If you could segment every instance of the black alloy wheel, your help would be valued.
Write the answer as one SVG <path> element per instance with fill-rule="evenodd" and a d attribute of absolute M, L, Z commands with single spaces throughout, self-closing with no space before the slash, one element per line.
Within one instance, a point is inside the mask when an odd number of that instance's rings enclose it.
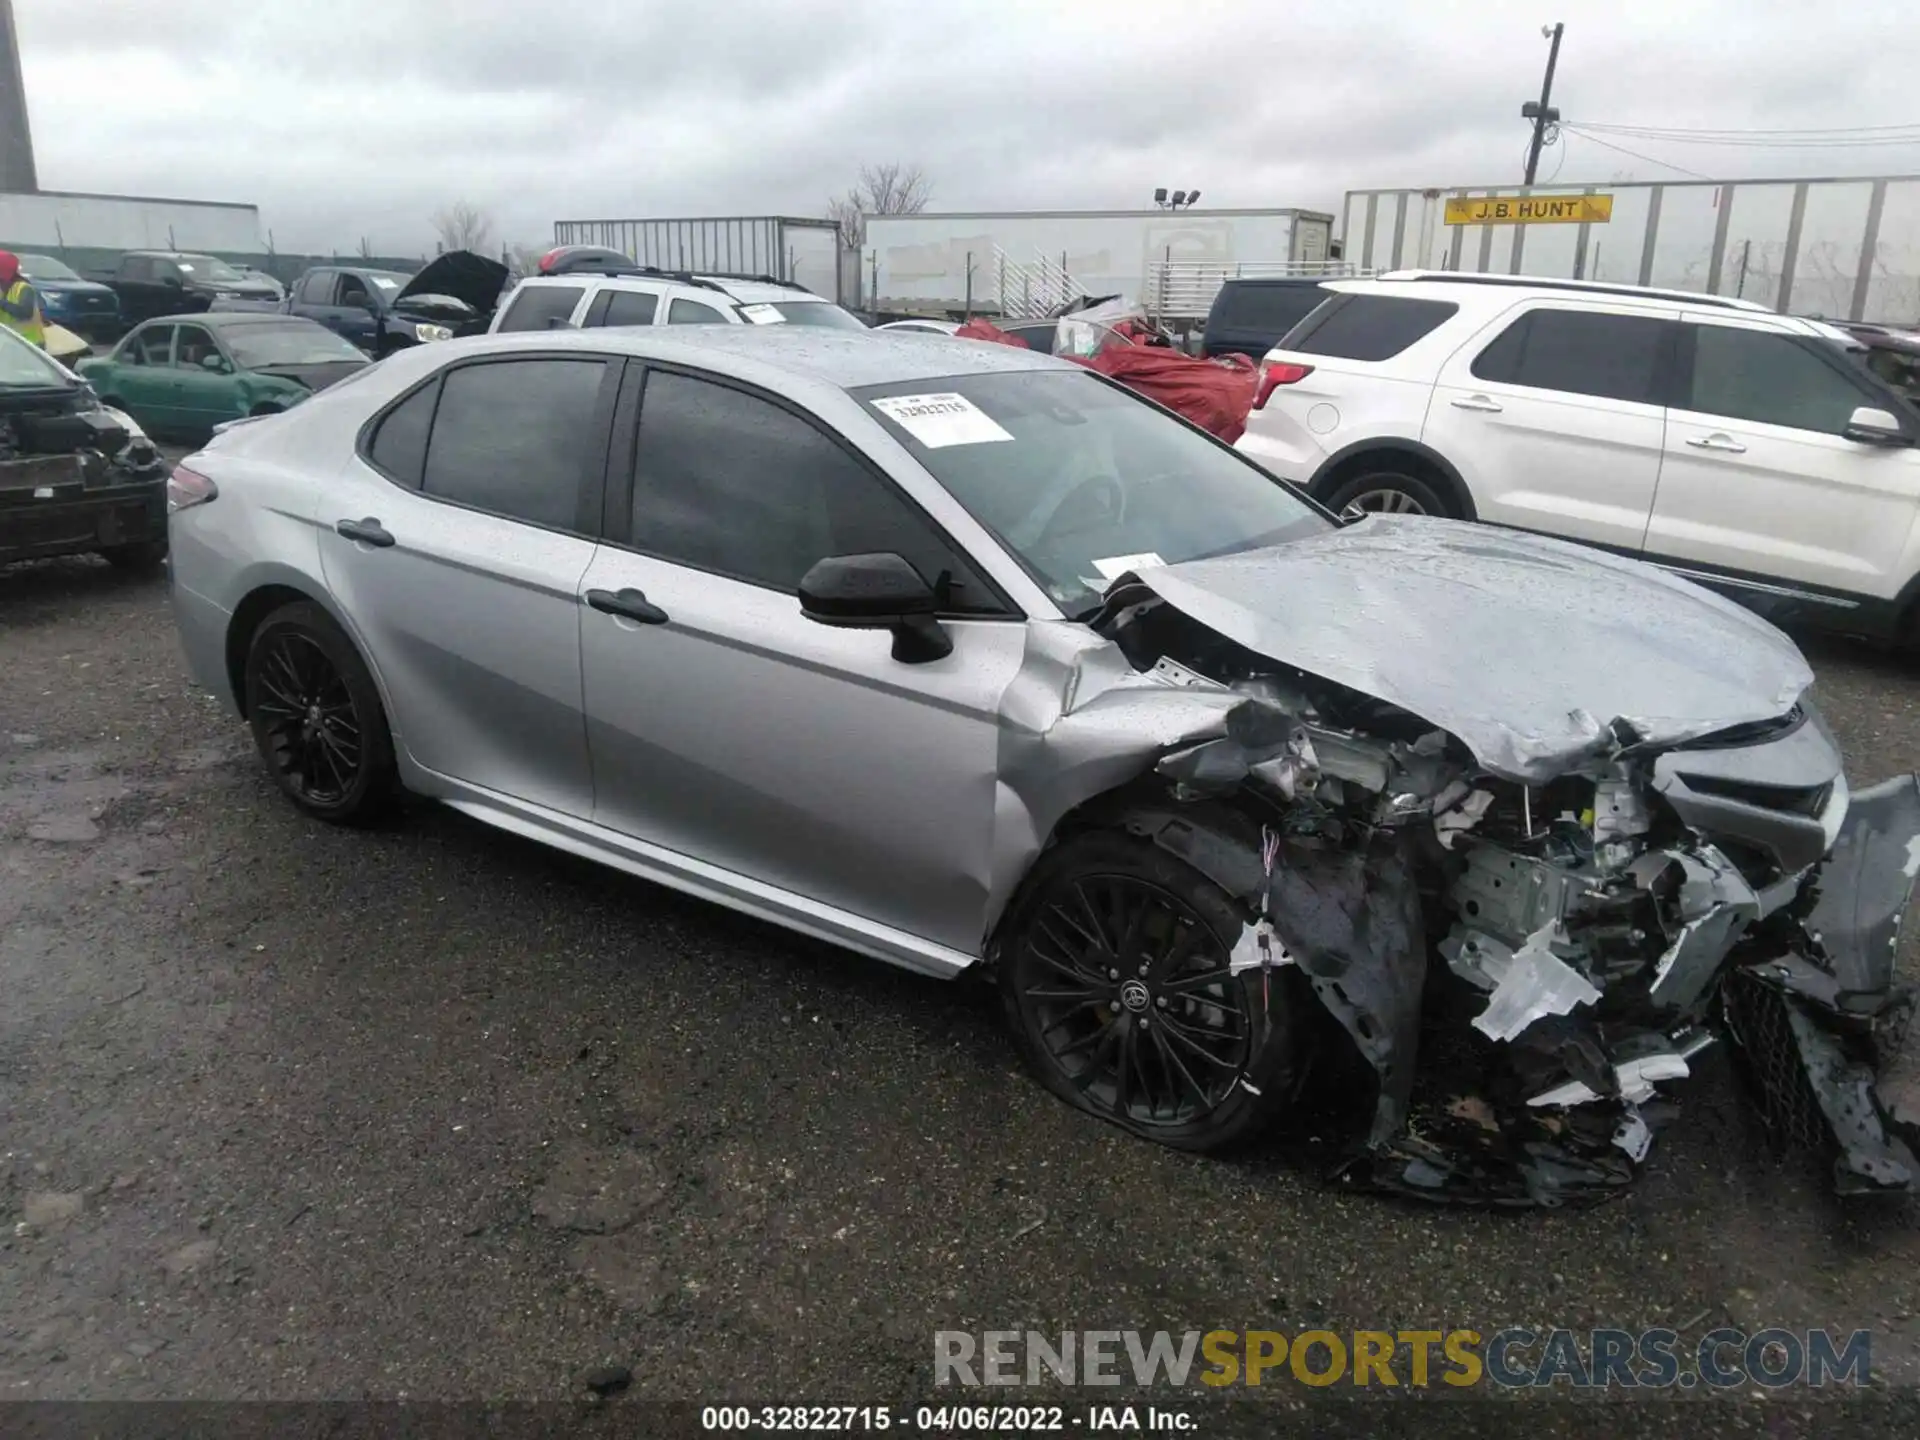
<path fill-rule="evenodd" d="M 1082 863 L 1061 866 L 1059 855 L 1020 907 L 1016 929 L 1002 957 L 1002 995 L 1027 1059 L 1050 1089 L 1077 1106 L 1132 1131 L 1182 1148 L 1214 1149 L 1249 1135 L 1286 1093 L 1291 1056 L 1286 1019 L 1290 992 L 1282 974 L 1232 973 L 1227 936 L 1242 929 L 1223 893 L 1170 857 L 1140 842 L 1110 835 L 1090 835 L 1060 848 Z"/>
<path fill-rule="evenodd" d="M 319 606 L 302 602 L 275 611 L 256 630 L 246 666 L 246 705 L 257 746 L 282 791 L 300 808 L 322 819 L 350 824 L 373 817 L 391 792 L 394 772 L 391 745 L 376 686 L 351 644 Z"/>

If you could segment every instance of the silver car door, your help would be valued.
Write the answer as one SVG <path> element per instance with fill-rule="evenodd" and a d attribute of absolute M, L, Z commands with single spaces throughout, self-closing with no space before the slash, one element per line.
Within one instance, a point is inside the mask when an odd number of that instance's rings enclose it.
<path fill-rule="evenodd" d="M 579 817 L 590 814 L 592 787 L 580 707 L 579 586 L 595 551 L 606 440 L 621 363 L 572 352 L 564 356 L 522 353 L 453 365 L 391 407 L 368 428 L 362 451 L 329 488 L 320 515 L 325 576 L 384 684 L 398 747 L 420 768 Z"/>
<path fill-rule="evenodd" d="M 597 822 L 660 846 L 970 954 L 982 942 L 996 796 L 997 704 L 1021 663 L 1026 625 L 910 500 L 820 424 L 765 395 L 708 378 L 656 369 L 648 372 L 636 447 L 630 543 L 602 545 L 583 584 L 582 659 Z M 803 617 L 794 591 L 800 576 L 821 557 L 877 551 L 902 553 L 929 579 L 946 571 L 950 604 L 977 617 L 944 620 L 954 651 L 930 664 L 895 661 L 887 631 L 833 629 Z"/>

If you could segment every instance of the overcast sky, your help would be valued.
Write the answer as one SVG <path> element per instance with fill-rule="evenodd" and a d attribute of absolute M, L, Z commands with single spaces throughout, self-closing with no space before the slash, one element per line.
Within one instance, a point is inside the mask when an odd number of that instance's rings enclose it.
<path fill-rule="evenodd" d="M 485 209 L 503 240 L 542 242 L 554 219 L 819 212 L 867 160 L 918 162 L 933 182 L 934 209 L 1122 207 L 1146 203 L 1155 185 L 1201 188 L 1204 206 L 1337 206 L 1346 188 L 1518 181 L 1527 131 L 1517 109 L 1537 89 L 1547 50 L 1542 23 L 1567 22 L 1554 100 L 1570 121 L 1717 128 L 1884 126 L 1920 120 L 1915 13 L 1910 3 L 1713 0 L 1290 4 L 1267 0 L 837 0 L 379 0 L 299 4 L 220 0 L 14 0 L 42 188 L 257 202 L 280 249 L 350 249 L 365 235 L 376 252 L 417 253 L 432 245 L 431 212 L 460 199 Z M 1920 144 L 1849 150 L 1713 149 L 1623 140 L 1647 154 L 1717 177 L 1920 172 Z M 1570 136 L 1541 166 L 1561 180 L 1678 178 L 1675 171 Z"/>

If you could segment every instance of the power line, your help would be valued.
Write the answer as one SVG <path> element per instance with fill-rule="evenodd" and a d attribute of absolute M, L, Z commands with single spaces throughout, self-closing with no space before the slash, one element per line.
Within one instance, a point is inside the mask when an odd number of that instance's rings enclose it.
<path fill-rule="evenodd" d="M 1920 130 L 1920 122 L 1872 126 L 1855 126 L 1820 128 L 1805 127 L 1774 129 L 1732 127 L 1714 128 L 1665 127 L 1594 122 L 1580 122 L 1585 129 L 1614 133 L 1638 134 L 1645 138 L 1657 135 L 1672 136 L 1783 136 L 1790 137 L 1856 134 Z"/>
<path fill-rule="evenodd" d="M 1700 180 L 1710 180 L 1714 178 L 1672 163 L 1635 151 L 1588 133 L 1583 129 L 1562 121 L 1560 127 L 1562 131 L 1579 135 L 1583 139 L 1647 163 L 1651 163 Z"/>
<path fill-rule="evenodd" d="M 1784 149 L 1834 149 L 1879 148 L 1920 144 L 1920 131 L 1906 135 L 1869 137 L 1863 136 L 1826 140 L 1810 138 L 1774 139 L 1722 137 L 1716 138 L 1652 134 L 1615 130 L 1602 133 L 1658 143 L 1731 148 Z M 1584 132 L 1593 133 L 1588 127 L 1579 126 Z"/>

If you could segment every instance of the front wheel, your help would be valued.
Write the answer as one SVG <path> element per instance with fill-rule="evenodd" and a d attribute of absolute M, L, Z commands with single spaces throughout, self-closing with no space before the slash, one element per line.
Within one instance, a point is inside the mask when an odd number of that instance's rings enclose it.
<path fill-rule="evenodd" d="M 248 652 L 244 676 L 247 713 L 258 749 L 283 793 L 302 811 L 333 824 L 362 824 L 378 818 L 391 804 L 397 785 L 392 743 L 375 681 L 349 639 L 321 606 L 303 600 L 274 610 L 255 630 Z"/>
<path fill-rule="evenodd" d="M 1328 508 L 1347 519 L 1369 514 L 1418 515 L 1457 518 L 1456 510 L 1429 480 L 1405 470 L 1382 468 L 1355 475 L 1340 482 L 1328 492 L 1325 502 Z"/>
<path fill-rule="evenodd" d="M 1000 959 L 1001 996 L 1017 1045 L 1043 1085 L 1068 1103 L 1137 1134 L 1177 1148 L 1199 1151 L 1223 1149 L 1251 1137 L 1290 1096 L 1298 1064 L 1290 987 L 1277 975 L 1231 971 L 1230 955 L 1245 923 L 1221 889 L 1146 840 L 1097 831 L 1067 840 L 1042 858 L 1016 904 Z"/>

